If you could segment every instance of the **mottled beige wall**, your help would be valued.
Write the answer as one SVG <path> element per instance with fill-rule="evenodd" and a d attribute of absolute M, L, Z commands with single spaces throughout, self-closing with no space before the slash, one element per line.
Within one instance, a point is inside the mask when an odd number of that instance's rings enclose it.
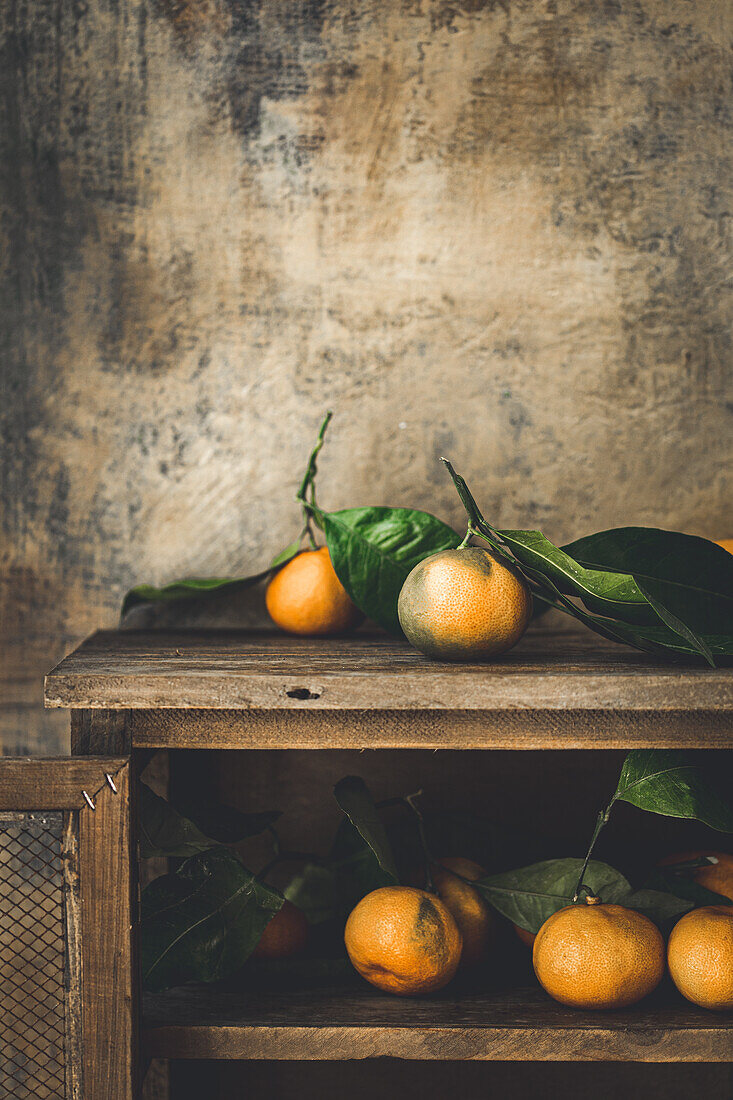
<path fill-rule="evenodd" d="M 667 525 L 714 536 L 731 535 L 731 122 L 732 0 L 363 0 L 93 0 L 6 0 L 0 63 L 0 262 L 2 330 L 0 581 L 0 743 L 10 751 L 65 750 L 65 717 L 40 710 L 41 674 L 84 634 L 114 621 L 123 591 L 135 581 L 257 569 L 297 528 L 292 492 L 323 408 L 337 412 L 323 464 L 323 504 L 412 503 L 458 523 L 461 512 L 437 459 L 448 453 L 498 524 L 541 527 L 558 539 L 625 522 Z"/>

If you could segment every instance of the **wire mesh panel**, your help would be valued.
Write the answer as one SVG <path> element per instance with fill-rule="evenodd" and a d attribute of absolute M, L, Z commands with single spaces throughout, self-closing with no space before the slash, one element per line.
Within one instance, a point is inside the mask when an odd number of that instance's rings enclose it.
<path fill-rule="evenodd" d="M 64 884 L 62 853 L 63 820 L 62 813 L 0 813 L 0 1100 L 65 1100 L 64 1036 L 64 982 L 65 960 L 63 894 Z"/>

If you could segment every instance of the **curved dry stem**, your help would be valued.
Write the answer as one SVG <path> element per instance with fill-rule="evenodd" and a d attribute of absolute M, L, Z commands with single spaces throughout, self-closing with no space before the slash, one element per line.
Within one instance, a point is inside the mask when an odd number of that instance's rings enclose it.
<path fill-rule="evenodd" d="M 328 410 L 320 426 L 316 442 L 310 454 L 304 475 L 295 499 L 304 504 L 310 503 L 316 507 L 315 488 L 315 479 L 317 472 L 317 458 L 323 446 L 327 429 L 333 415 L 332 411 Z M 310 501 L 306 498 L 310 492 Z"/>
<path fill-rule="evenodd" d="M 328 410 L 320 426 L 315 445 L 310 453 L 306 469 L 296 496 L 302 507 L 304 525 L 302 535 L 307 535 L 312 548 L 316 549 L 318 545 L 313 529 L 312 522 L 314 518 L 318 522 L 318 508 L 316 494 L 317 459 L 324 443 L 326 432 L 333 415 L 332 411 Z"/>

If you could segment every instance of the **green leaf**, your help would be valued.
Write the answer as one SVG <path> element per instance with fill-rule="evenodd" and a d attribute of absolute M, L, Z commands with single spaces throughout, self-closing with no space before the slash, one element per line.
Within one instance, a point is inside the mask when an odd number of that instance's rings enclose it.
<path fill-rule="evenodd" d="M 604 531 L 575 541 L 564 548 L 577 561 L 591 569 L 609 570 L 632 575 L 663 607 L 697 633 L 731 635 L 733 620 L 733 555 L 706 539 L 681 533 L 641 527 L 625 527 Z"/>
<path fill-rule="evenodd" d="M 499 531 L 484 519 L 466 484 L 444 459 L 469 518 L 470 527 L 484 539 L 501 559 L 509 554 L 531 583 L 537 600 L 564 611 L 607 639 L 664 657 L 703 657 L 712 665 L 717 657 L 733 655 L 731 604 L 733 597 L 733 556 L 706 540 L 643 528 L 624 528 L 595 535 L 558 548 L 539 531 Z M 703 626 L 697 625 L 695 614 L 690 611 L 699 596 L 701 600 Z"/>
<path fill-rule="evenodd" d="M 330 863 L 336 878 L 338 908 L 346 915 L 367 894 L 379 888 L 396 884 L 393 875 L 383 870 L 372 849 L 347 817 L 344 817 L 336 833 L 330 856 Z"/>
<path fill-rule="evenodd" d="M 530 567 L 552 581 L 563 594 L 579 597 L 587 608 L 595 614 L 619 619 L 629 624 L 656 625 L 657 618 L 632 576 L 586 568 L 579 564 L 567 551 L 554 545 L 539 531 L 508 530 L 496 532 L 512 551 L 521 565 Z"/>
<path fill-rule="evenodd" d="M 304 912 L 310 924 L 320 924 L 336 917 L 339 911 L 337 878 L 333 868 L 310 862 L 304 865 L 293 877 L 283 891 L 285 897 Z"/>
<path fill-rule="evenodd" d="M 189 858 L 175 873 L 157 878 L 143 891 L 141 939 L 143 982 L 152 991 L 191 981 L 210 982 L 219 980 L 237 971 L 242 966 L 256 946 L 268 922 L 279 910 L 283 901 L 282 895 L 262 883 L 227 849 L 216 848 Z"/>
<path fill-rule="evenodd" d="M 558 910 L 572 903 L 583 863 L 582 859 L 569 858 L 544 861 L 522 868 L 483 878 L 474 883 L 495 909 L 521 928 L 536 933 L 547 918 Z M 610 866 L 597 861 L 590 861 L 584 874 L 583 883 L 605 902 L 615 902 L 631 893 L 631 888 L 624 876 Z"/>
<path fill-rule="evenodd" d="M 647 626 L 599 616 L 574 603 L 566 593 L 560 589 L 551 576 L 530 564 L 531 556 L 525 555 L 520 567 L 524 574 L 536 586 L 534 594 L 574 617 L 595 632 L 610 640 L 661 656 L 667 656 L 671 653 L 678 657 L 700 656 L 700 644 L 693 645 L 661 623 L 654 609 L 649 604 L 648 611 L 655 616 L 657 626 Z M 705 636 L 703 640 L 713 655 L 727 655 L 733 653 L 733 636 Z"/>
<path fill-rule="evenodd" d="M 338 804 L 375 856 L 381 869 L 395 884 L 398 878 L 394 857 L 386 830 L 372 799 L 366 783 L 359 776 L 346 776 L 334 786 L 334 795 Z"/>
<path fill-rule="evenodd" d="M 300 535 L 271 560 L 269 569 L 274 570 L 280 568 L 296 557 L 300 551 L 302 543 L 302 535 Z"/>
<path fill-rule="evenodd" d="M 139 811 L 141 846 L 141 855 L 146 858 L 158 856 L 177 857 L 188 857 L 223 843 L 234 843 L 259 834 L 274 823 L 282 815 L 277 811 L 266 811 L 255 813 L 244 813 L 220 803 L 199 804 L 192 808 L 185 807 L 188 816 L 184 815 L 167 800 L 157 795 L 144 783 L 139 784 Z"/>
<path fill-rule="evenodd" d="M 192 578 L 176 581 L 162 587 L 141 584 L 129 590 L 124 599 L 121 611 L 121 618 L 125 617 L 130 610 L 140 605 L 157 602 L 171 602 L 209 596 L 227 589 L 231 591 L 249 588 L 269 575 L 269 569 L 249 577 L 241 578 Z"/>
<path fill-rule="evenodd" d="M 713 634 L 703 634 L 701 636 L 714 656 L 720 656 L 724 657 L 733 656 L 733 635 L 729 634 L 725 635 Z"/>
<path fill-rule="evenodd" d="M 182 809 L 191 817 L 207 836 L 218 844 L 233 844 L 260 834 L 270 827 L 282 816 L 280 811 L 272 810 L 246 813 L 219 802 L 197 802 L 193 806 L 183 805 Z"/>
<path fill-rule="evenodd" d="M 647 582 L 639 582 L 639 588 L 661 621 L 671 630 L 683 639 L 713 667 L 715 667 L 715 661 L 708 645 L 704 639 L 664 606 L 655 594 L 655 586 Z"/>
<path fill-rule="evenodd" d="M 595 632 L 612 641 L 632 646 L 641 650 L 654 653 L 665 653 L 665 641 L 670 640 L 679 650 L 688 653 L 689 649 L 678 636 L 665 628 L 653 628 L 634 626 L 593 614 L 575 603 L 561 590 L 550 576 L 525 561 L 520 564 L 521 571 L 534 585 L 533 593 L 542 599 L 546 599 L 551 605 L 574 617 Z M 495 539 L 492 532 L 491 540 Z M 653 633 L 653 637 L 647 636 Z"/>
<path fill-rule="evenodd" d="M 706 779 L 703 767 L 683 753 L 665 750 L 634 750 L 628 753 L 624 762 L 614 800 L 627 801 L 638 808 L 666 816 L 698 820 L 721 832 L 733 832 L 733 809 Z"/>
<path fill-rule="evenodd" d="M 701 655 L 699 646 L 688 643 L 685 639 L 662 624 L 656 627 L 638 626 L 631 627 L 619 622 L 611 623 L 613 629 L 625 643 L 661 655 L 685 657 Z M 733 655 L 733 636 L 704 634 L 697 637 L 707 647 L 714 658 Z M 591 629 L 598 629 L 592 625 Z M 602 629 L 597 632 L 603 633 Z"/>
<path fill-rule="evenodd" d="M 274 557 L 268 568 L 248 577 L 222 578 L 191 578 L 175 581 L 161 587 L 142 584 L 130 589 L 124 598 L 121 611 L 122 620 L 131 609 L 140 605 L 159 602 L 173 602 L 211 596 L 226 590 L 235 591 L 247 589 L 266 579 L 272 571 L 285 565 L 300 552 L 302 538 L 302 534 Z"/>
<path fill-rule="evenodd" d="M 691 910 L 694 906 L 692 901 L 674 893 L 648 887 L 633 891 L 616 899 L 616 903 L 635 910 L 642 913 L 659 926 L 667 926 L 670 922 L 674 922 L 683 914 Z"/>
<path fill-rule="evenodd" d="M 636 628 L 639 632 L 640 636 L 655 644 L 663 645 L 666 650 L 683 654 L 691 654 L 697 651 L 679 637 L 675 637 L 672 633 L 663 629 L 643 628 Z M 698 636 L 709 649 L 714 658 L 719 657 L 725 657 L 733 655 L 733 635 L 717 635 L 703 634 Z"/>
<path fill-rule="evenodd" d="M 141 855 L 145 858 L 158 856 L 181 857 L 189 857 L 217 846 L 216 842 L 203 834 L 196 824 L 178 812 L 168 801 L 154 793 L 146 784 L 141 782 L 139 786 L 139 820 Z"/>
<path fill-rule="evenodd" d="M 688 874 L 666 867 L 661 869 L 655 869 L 648 877 L 645 885 L 650 889 L 668 892 L 690 901 L 693 906 L 703 906 L 733 903 L 732 899 L 716 893 L 699 884 Z"/>
<path fill-rule="evenodd" d="M 397 601 L 403 584 L 411 570 L 426 557 L 442 550 L 456 548 L 462 541 L 453 530 L 437 518 L 425 512 L 404 508 L 373 507 L 348 509 L 331 513 L 319 513 L 318 517 L 324 528 L 334 570 L 353 601 L 365 615 L 394 634 L 401 635 L 397 611 Z"/>

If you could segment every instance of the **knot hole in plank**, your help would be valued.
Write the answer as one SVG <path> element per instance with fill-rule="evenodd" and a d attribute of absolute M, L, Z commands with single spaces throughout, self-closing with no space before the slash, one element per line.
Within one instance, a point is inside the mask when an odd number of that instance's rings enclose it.
<path fill-rule="evenodd" d="M 286 695 L 290 698 L 301 700 L 314 700 L 320 698 L 320 692 L 314 692 L 307 688 L 303 687 L 297 687 L 286 691 Z"/>

